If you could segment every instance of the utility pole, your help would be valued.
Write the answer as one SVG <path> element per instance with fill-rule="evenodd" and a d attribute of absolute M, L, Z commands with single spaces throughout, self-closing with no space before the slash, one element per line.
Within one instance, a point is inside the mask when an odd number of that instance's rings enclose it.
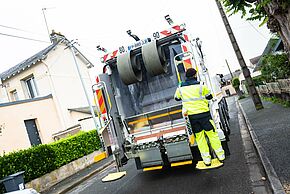
<path fill-rule="evenodd" d="M 229 71 L 232 79 L 233 79 L 233 75 L 228 63 L 228 62 L 225 58 L 225 61 L 227 65 Z"/>
<path fill-rule="evenodd" d="M 94 123 L 100 139 L 101 145 L 104 151 L 106 150 L 105 148 L 104 141 L 102 135 L 99 131 L 99 125 L 98 125 L 94 110 L 90 100 L 89 97 L 87 90 L 85 86 L 84 81 L 81 74 L 79 64 L 78 64 L 75 56 L 75 52 L 73 44 L 77 43 L 76 42 L 72 43 L 72 41 L 70 42 L 68 42 L 68 47 L 71 51 L 75 65 L 77 69 L 78 75 L 82 85 L 82 87 L 84 91 L 92 116 Z"/>
<path fill-rule="evenodd" d="M 249 88 L 249 92 L 255 106 L 256 110 L 262 109 L 263 107 L 260 97 L 256 89 L 248 68 L 245 62 L 242 54 L 239 47 L 232 30 L 224 11 L 222 6 L 220 2 L 220 0 L 215 0 L 221 16 L 226 29 L 231 42 L 237 58 L 241 67 L 241 69 L 242 71 Z"/>

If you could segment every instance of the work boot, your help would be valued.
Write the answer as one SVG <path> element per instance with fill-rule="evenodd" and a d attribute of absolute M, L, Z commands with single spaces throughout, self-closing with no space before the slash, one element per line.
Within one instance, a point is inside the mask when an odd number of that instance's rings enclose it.
<path fill-rule="evenodd" d="M 205 163 L 204 161 L 204 163 L 207 167 L 211 166 L 211 163 Z"/>
<path fill-rule="evenodd" d="M 217 155 L 218 159 L 221 163 L 224 163 L 225 157 L 225 155 L 223 154 L 219 155 Z"/>
<path fill-rule="evenodd" d="M 209 158 L 204 158 L 203 161 L 206 166 L 211 166 L 211 159 Z"/>
<path fill-rule="evenodd" d="M 121 163 L 123 166 L 126 165 L 129 159 L 124 155 L 121 159 Z"/>

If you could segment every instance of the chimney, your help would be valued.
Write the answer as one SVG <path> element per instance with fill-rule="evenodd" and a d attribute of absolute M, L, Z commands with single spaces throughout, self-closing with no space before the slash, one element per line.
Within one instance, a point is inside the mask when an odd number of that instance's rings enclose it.
<path fill-rule="evenodd" d="M 65 35 L 64 37 L 59 31 L 58 33 L 53 30 L 52 29 L 52 33 L 50 35 L 50 39 L 53 44 L 56 44 L 60 41 L 64 39 L 65 39 Z"/>

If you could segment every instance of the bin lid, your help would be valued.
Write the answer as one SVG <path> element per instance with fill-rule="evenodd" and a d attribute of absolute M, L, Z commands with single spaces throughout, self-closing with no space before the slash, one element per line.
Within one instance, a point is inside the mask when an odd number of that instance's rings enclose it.
<path fill-rule="evenodd" d="M 9 175 L 10 177 L 14 177 L 24 174 L 25 171 L 22 171 Z"/>
<path fill-rule="evenodd" d="M 6 181 L 13 179 L 13 177 L 7 176 L 5 177 L 1 180 L 0 179 L 0 184 Z"/>

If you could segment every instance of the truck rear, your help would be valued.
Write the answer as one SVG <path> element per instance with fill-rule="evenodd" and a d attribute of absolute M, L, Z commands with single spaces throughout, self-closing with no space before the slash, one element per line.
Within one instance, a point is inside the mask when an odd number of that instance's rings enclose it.
<path fill-rule="evenodd" d="M 118 142 L 118 146 L 126 157 L 135 160 L 137 169 L 148 170 L 193 163 L 195 164 L 201 158 L 190 126 L 183 115 L 181 102 L 174 101 L 174 94 L 180 81 L 185 79 L 185 70 L 191 67 L 202 69 L 194 60 L 192 45 L 186 33 L 185 25 L 176 25 L 167 30 L 153 33 L 151 37 L 136 42 L 128 46 L 122 46 L 117 50 L 111 53 L 107 53 L 102 59 L 104 66 L 104 73 L 99 76 L 106 86 L 111 109 L 110 114 L 112 123 L 111 134 Z M 210 103 L 211 113 L 215 122 L 220 139 L 227 155 L 229 151 L 227 144 L 229 132 L 227 106 L 224 98 L 220 97 L 216 97 L 214 101 Z M 205 81 L 204 74 L 200 69 L 199 76 L 201 81 Z"/>

